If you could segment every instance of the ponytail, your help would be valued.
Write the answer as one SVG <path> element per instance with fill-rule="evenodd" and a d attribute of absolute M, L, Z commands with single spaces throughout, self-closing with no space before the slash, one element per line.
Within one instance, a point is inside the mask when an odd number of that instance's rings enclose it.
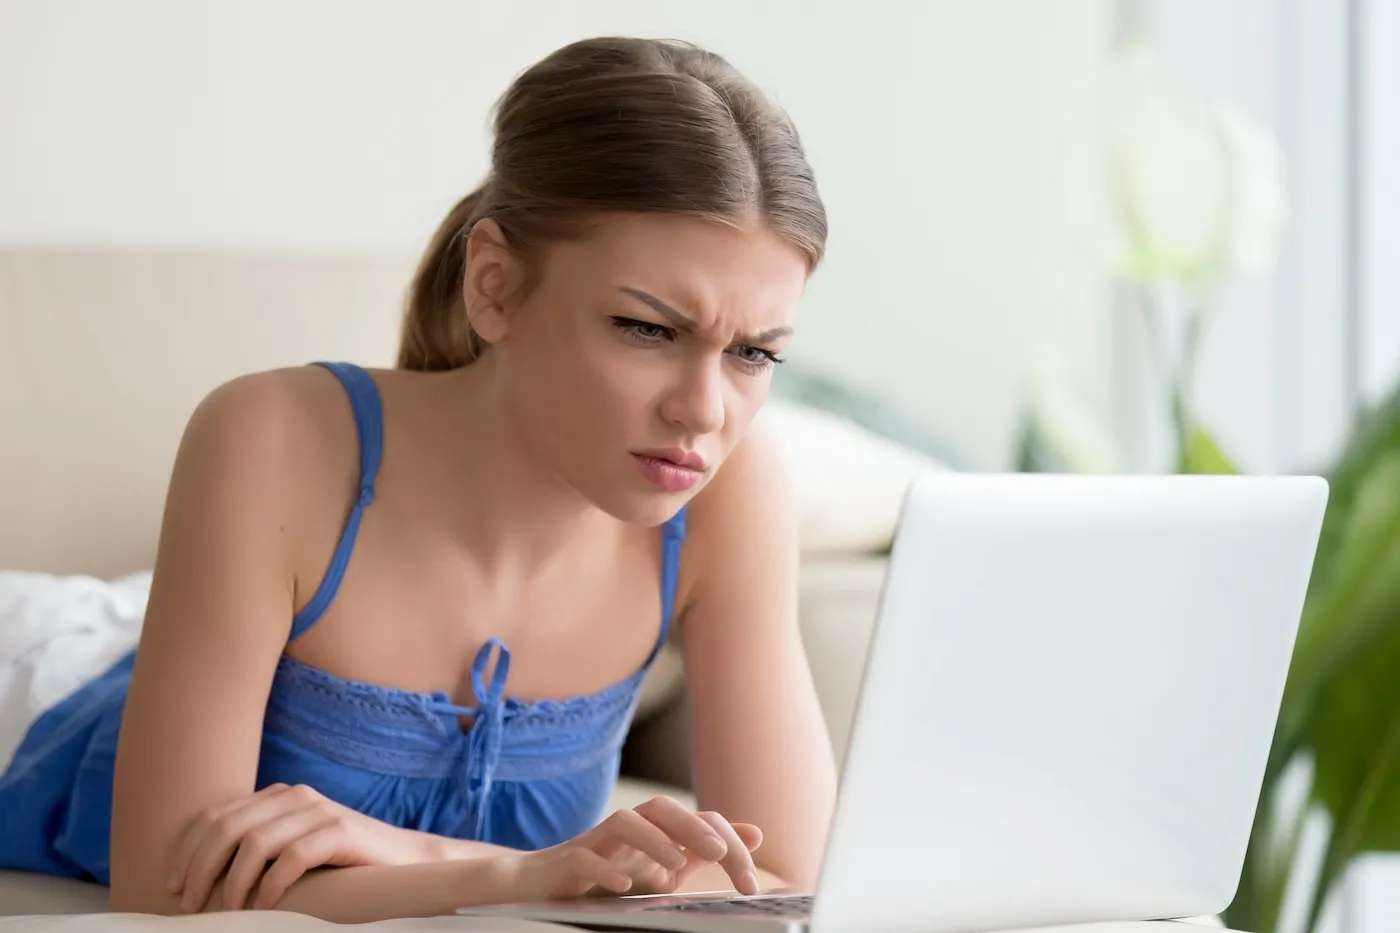
<path fill-rule="evenodd" d="M 396 366 L 400 369 L 420 371 L 441 371 L 457 368 L 473 361 L 482 351 L 480 339 L 471 329 L 464 300 L 467 236 L 479 215 L 486 189 L 484 185 L 458 201 L 436 230 L 414 276 L 407 299 Z"/>

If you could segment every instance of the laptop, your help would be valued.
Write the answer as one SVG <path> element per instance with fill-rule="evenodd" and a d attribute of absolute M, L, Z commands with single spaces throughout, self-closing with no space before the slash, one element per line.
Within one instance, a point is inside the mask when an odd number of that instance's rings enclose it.
<path fill-rule="evenodd" d="M 660 930 L 681 933 L 960 933 L 1080 923 L 1180 919 L 1219 913 L 1229 905 L 1238 884 L 1329 492 L 1319 477 L 994 475 L 934 474 L 916 480 L 906 493 L 871 638 L 819 879 L 811 892 L 642 896 L 464 908 L 458 913 L 550 921 L 594 929 Z"/>

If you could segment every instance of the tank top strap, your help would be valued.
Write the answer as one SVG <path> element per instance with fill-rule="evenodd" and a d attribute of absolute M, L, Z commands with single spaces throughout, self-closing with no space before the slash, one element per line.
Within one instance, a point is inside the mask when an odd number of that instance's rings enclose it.
<path fill-rule="evenodd" d="M 377 476 L 383 453 L 383 416 L 382 399 L 373 378 L 362 368 L 353 364 L 340 362 L 317 362 L 337 377 L 348 395 L 359 439 L 360 453 L 359 492 L 347 519 L 327 573 L 310 601 L 293 619 L 289 642 L 305 634 L 324 614 L 331 604 L 345 574 L 355 543 L 364 510 L 373 501 Z"/>
<path fill-rule="evenodd" d="M 679 574 L 681 548 L 686 532 L 686 514 L 683 508 L 664 524 L 662 536 L 662 617 L 659 635 L 645 666 L 649 667 L 664 646 L 669 636 L 672 625 Z"/>

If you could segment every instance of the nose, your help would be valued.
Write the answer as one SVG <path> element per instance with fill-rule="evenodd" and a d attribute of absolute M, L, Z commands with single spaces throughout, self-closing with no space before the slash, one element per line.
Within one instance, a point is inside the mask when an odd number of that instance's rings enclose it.
<path fill-rule="evenodd" d="M 686 368 L 684 374 L 672 388 L 663 401 L 662 415 L 668 422 L 682 426 L 689 435 L 703 435 L 719 431 L 725 423 L 724 376 L 719 362 L 707 360 Z"/>

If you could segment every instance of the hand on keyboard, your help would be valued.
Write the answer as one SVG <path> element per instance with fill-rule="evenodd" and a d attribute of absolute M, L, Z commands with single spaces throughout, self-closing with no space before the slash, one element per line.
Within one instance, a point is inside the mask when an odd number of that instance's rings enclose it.
<path fill-rule="evenodd" d="M 757 894 L 759 889 L 751 852 L 759 847 L 763 833 L 753 824 L 733 823 L 715 812 L 693 813 L 672 798 L 656 797 L 630 810 L 618 810 L 592 829 L 567 842 L 538 851 L 500 856 L 507 868 L 510 900 L 532 901 L 627 894 L 667 894 L 676 892 L 697 870 L 720 863 L 741 894 Z"/>

